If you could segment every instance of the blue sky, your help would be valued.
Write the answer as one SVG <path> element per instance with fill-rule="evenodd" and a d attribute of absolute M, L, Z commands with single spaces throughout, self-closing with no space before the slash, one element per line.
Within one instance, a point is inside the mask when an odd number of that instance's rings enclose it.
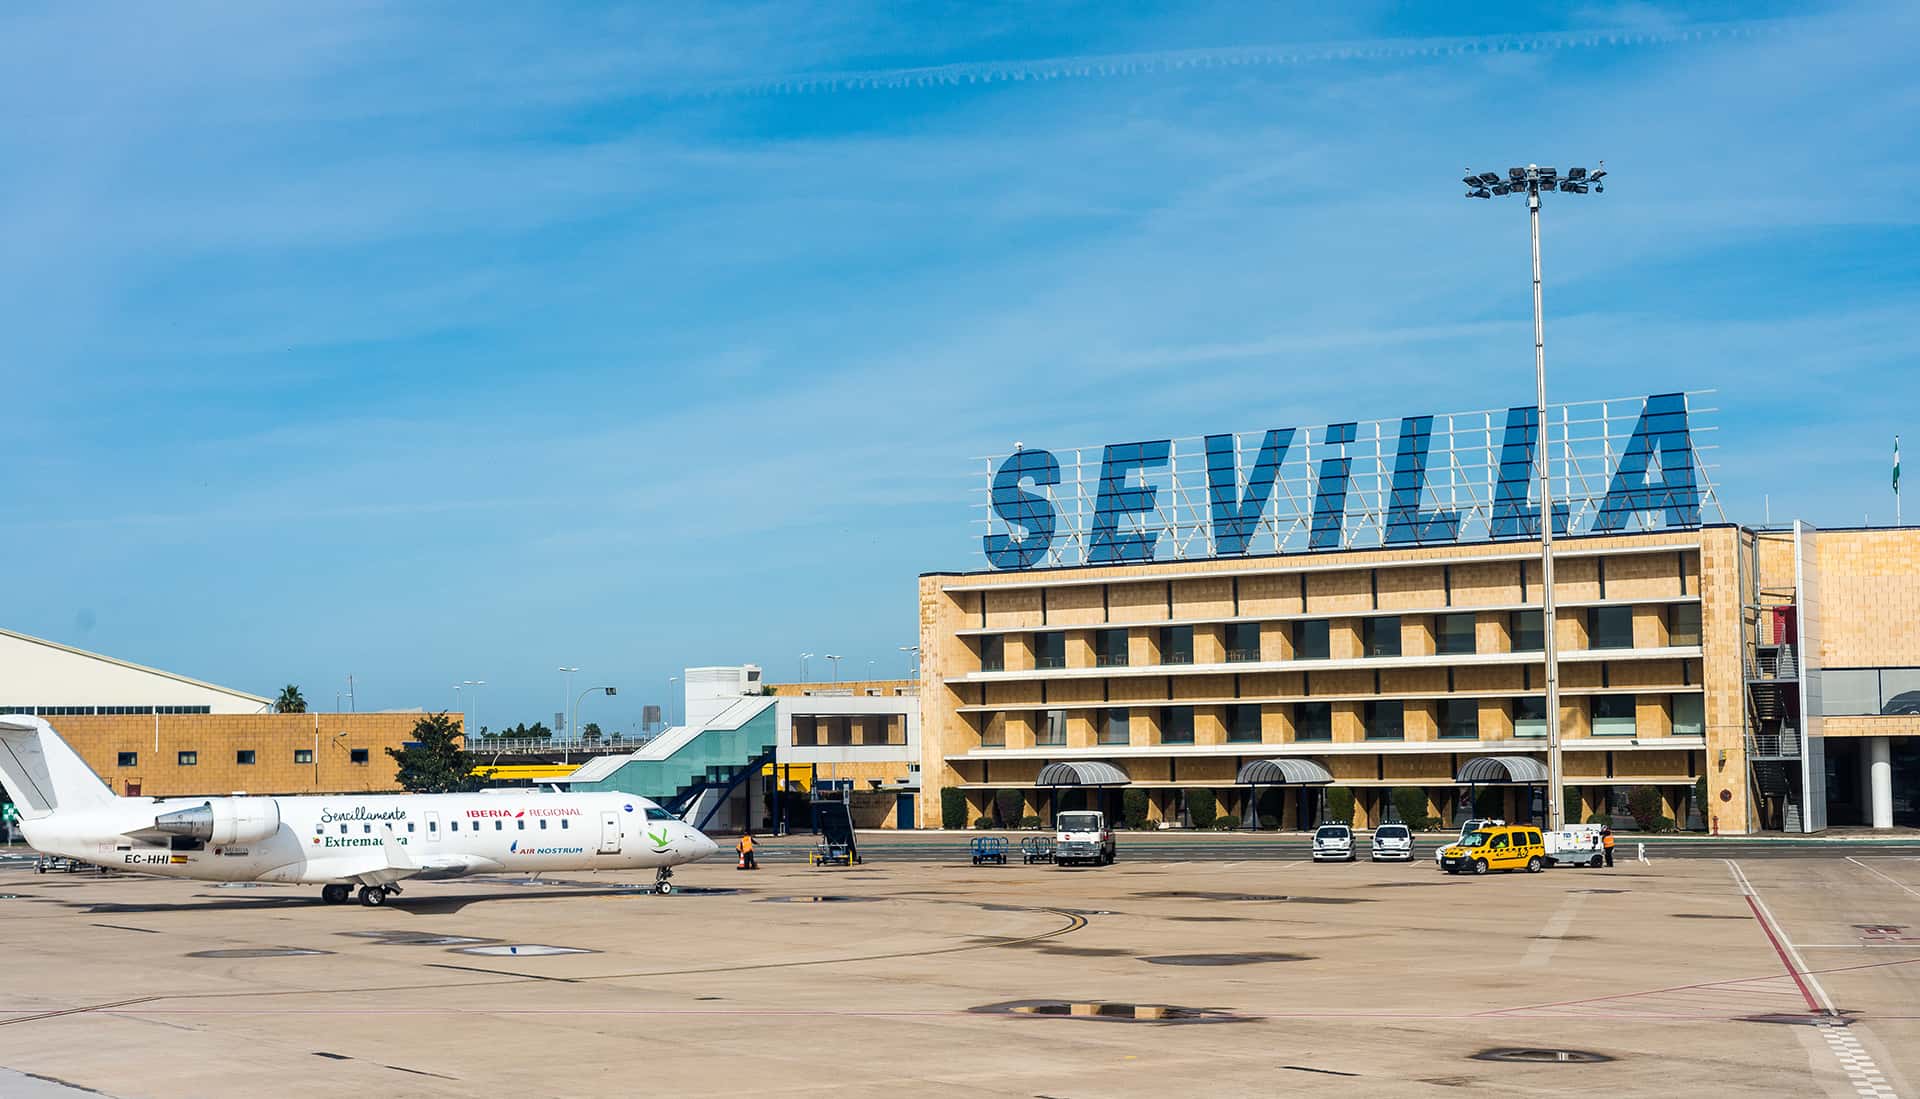
<path fill-rule="evenodd" d="M 843 653 L 845 674 L 905 672 L 919 571 L 980 567 L 972 457 L 1026 443 L 1068 445 L 1503 406 L 1532 396 L 1524 207 L 1462 200 L 1460 169 L 1608 161 L 1607 194 L 1549 201 L 1544 244 L 1554 399 L 1716 388 L 1721 504 L 1735 520 L 1799 515 L 1826 525 L 1891 519 L 1886 466 L 1894 432 L 1918 439 L 1914 358 L 1919 17 L 1911 5 L 1310 6 L 926 5 L 833 2 L 725 6 L 188 4 L 114 10 L 17 5 L 0 14 L 0 220 L 5 432 L 6 626 L 263 693 L 293 681 L 324 707 L 353 673 L 362 708 L 453 705 L 452 683 L 483 678 L 482 721 L 551 719 L 564 662 L 623 690 L 585 715 L 625 726 L 683 664 L 754 661 L 793 679 L 801 651 Z"/>

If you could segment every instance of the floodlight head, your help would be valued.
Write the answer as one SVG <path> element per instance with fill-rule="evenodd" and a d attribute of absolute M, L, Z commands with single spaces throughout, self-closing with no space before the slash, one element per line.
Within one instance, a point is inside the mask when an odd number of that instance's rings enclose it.
<path fill-rule="evenodd" d="M 1546 167 L 1538 169 L 1538 177 L 1542 183 L 1550 186 L 1554 184 L 1557 178 L 1557 170 L 1553 167 Z"/>
<path fill-rule="evenodd" d="M 1508 176 L 1510 181 L 1515 183 L 1524 182 L 1526 175 L 1526 169 L 1519 167 L 1513 167 L 1509 169 Z"/>
<path fill-rule="evenodd" d="M 1569 169 L 1567 178 L 1574 181 L 1584 180 L 1588 171 L 1583 167 L 1577 166 Z"/>
<path fill-rule="evenodd" d="M 1514 189 L 1503 183 L 1492 186 L 1491 190 L 1493 194 L 1503 196 L 1509 194 Z"/>
<path fill-rule="evenodd" d="M 1604 193 L 1604 186 L 1599 184 L 1595 184 L 1592 189 L 1594 193 Z"/>
<path fill-rule="evenodd" d="M 1597 181 L 1605 177 L 1607 173 L 1603 166 L 1592 172 L 1588 179 Z"/>
<path fill-rule="evenodd" d="M 1466 197 L 1482 199 L 1486 199 L 1491 197 L 1491 193 L 1486 187 L 1481 187 L 1468 193 Z"/>
<path fill-rule="evenodd" d="M 1477 175 L 1470 172 L 1463 177 L 1462 182 L 1469 187 L 1477 187 L 1480 183 Z"/>
<path fill-rule="evenodd" d="M 1477 177 L 1482 186 L 1490 186 L 1499 181 L 1499 177 L 1496 173 L 1488 172 L 1484 172 Z"/>

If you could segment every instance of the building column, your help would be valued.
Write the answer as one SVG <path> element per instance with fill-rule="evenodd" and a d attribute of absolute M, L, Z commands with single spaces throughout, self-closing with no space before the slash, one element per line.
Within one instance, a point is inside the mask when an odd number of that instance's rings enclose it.
<path fill-rule="evenodd" d="M 1858 759 L 1858 766 L 1855 801 L 1859 822 L 1863 825 L 1870 825 L 1872 821 L 1872 793 L 1873 755 L 1871 742 L 1872 738 L 1861 738 L 1855 742 Z"/>
<path fill-rule="evenodd" d="M 1876 829 L 1890 829 L 1893 825 L 1892 771 L 1890 753 L 1890 738 L 1886 736 L 1867 737 L 1866 747 L 1869 760 L 1870 788 L 1871 826 Z"/>

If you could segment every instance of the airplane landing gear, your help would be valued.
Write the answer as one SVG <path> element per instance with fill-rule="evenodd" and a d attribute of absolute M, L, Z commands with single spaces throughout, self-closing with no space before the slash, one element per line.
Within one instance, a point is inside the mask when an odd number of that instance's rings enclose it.
<path fill-rule="evenodd" d="M 654 892 L 660 895 L 671 895 L 674 891 L 674 887 L 671 881 L 672 871 L 670 867 L 661 866 L 657 870 Z"/>
<path fill-rule="evenodd" d="M 326 904 L 333 905 L 345 903 L 349 898 L 351 891 L 349 886 L 345 884 L 336 883 L 323 886 L 322 893 L 323 900 Z"/>
<path fill-rule="evenodd" d="M 389 893 L 395 893 L 399 891 L 390 886 L 364 886 L 357 892 L 360 903 L 369 907 L 379 907 L 385 905 Z"/>

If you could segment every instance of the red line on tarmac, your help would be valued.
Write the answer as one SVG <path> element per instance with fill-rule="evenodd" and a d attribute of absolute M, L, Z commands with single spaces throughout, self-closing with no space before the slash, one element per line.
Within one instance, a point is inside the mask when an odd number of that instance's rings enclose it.
<path fill-rule="evenodd" d="M 1767 917 L 1750 892 L 1743 895 L 1780 960 L 1801 994 L 1809 1011 L 1817 1013 L 1824 1013 L 1805 981 L 1800 971 L 1790 958 Z"/>

